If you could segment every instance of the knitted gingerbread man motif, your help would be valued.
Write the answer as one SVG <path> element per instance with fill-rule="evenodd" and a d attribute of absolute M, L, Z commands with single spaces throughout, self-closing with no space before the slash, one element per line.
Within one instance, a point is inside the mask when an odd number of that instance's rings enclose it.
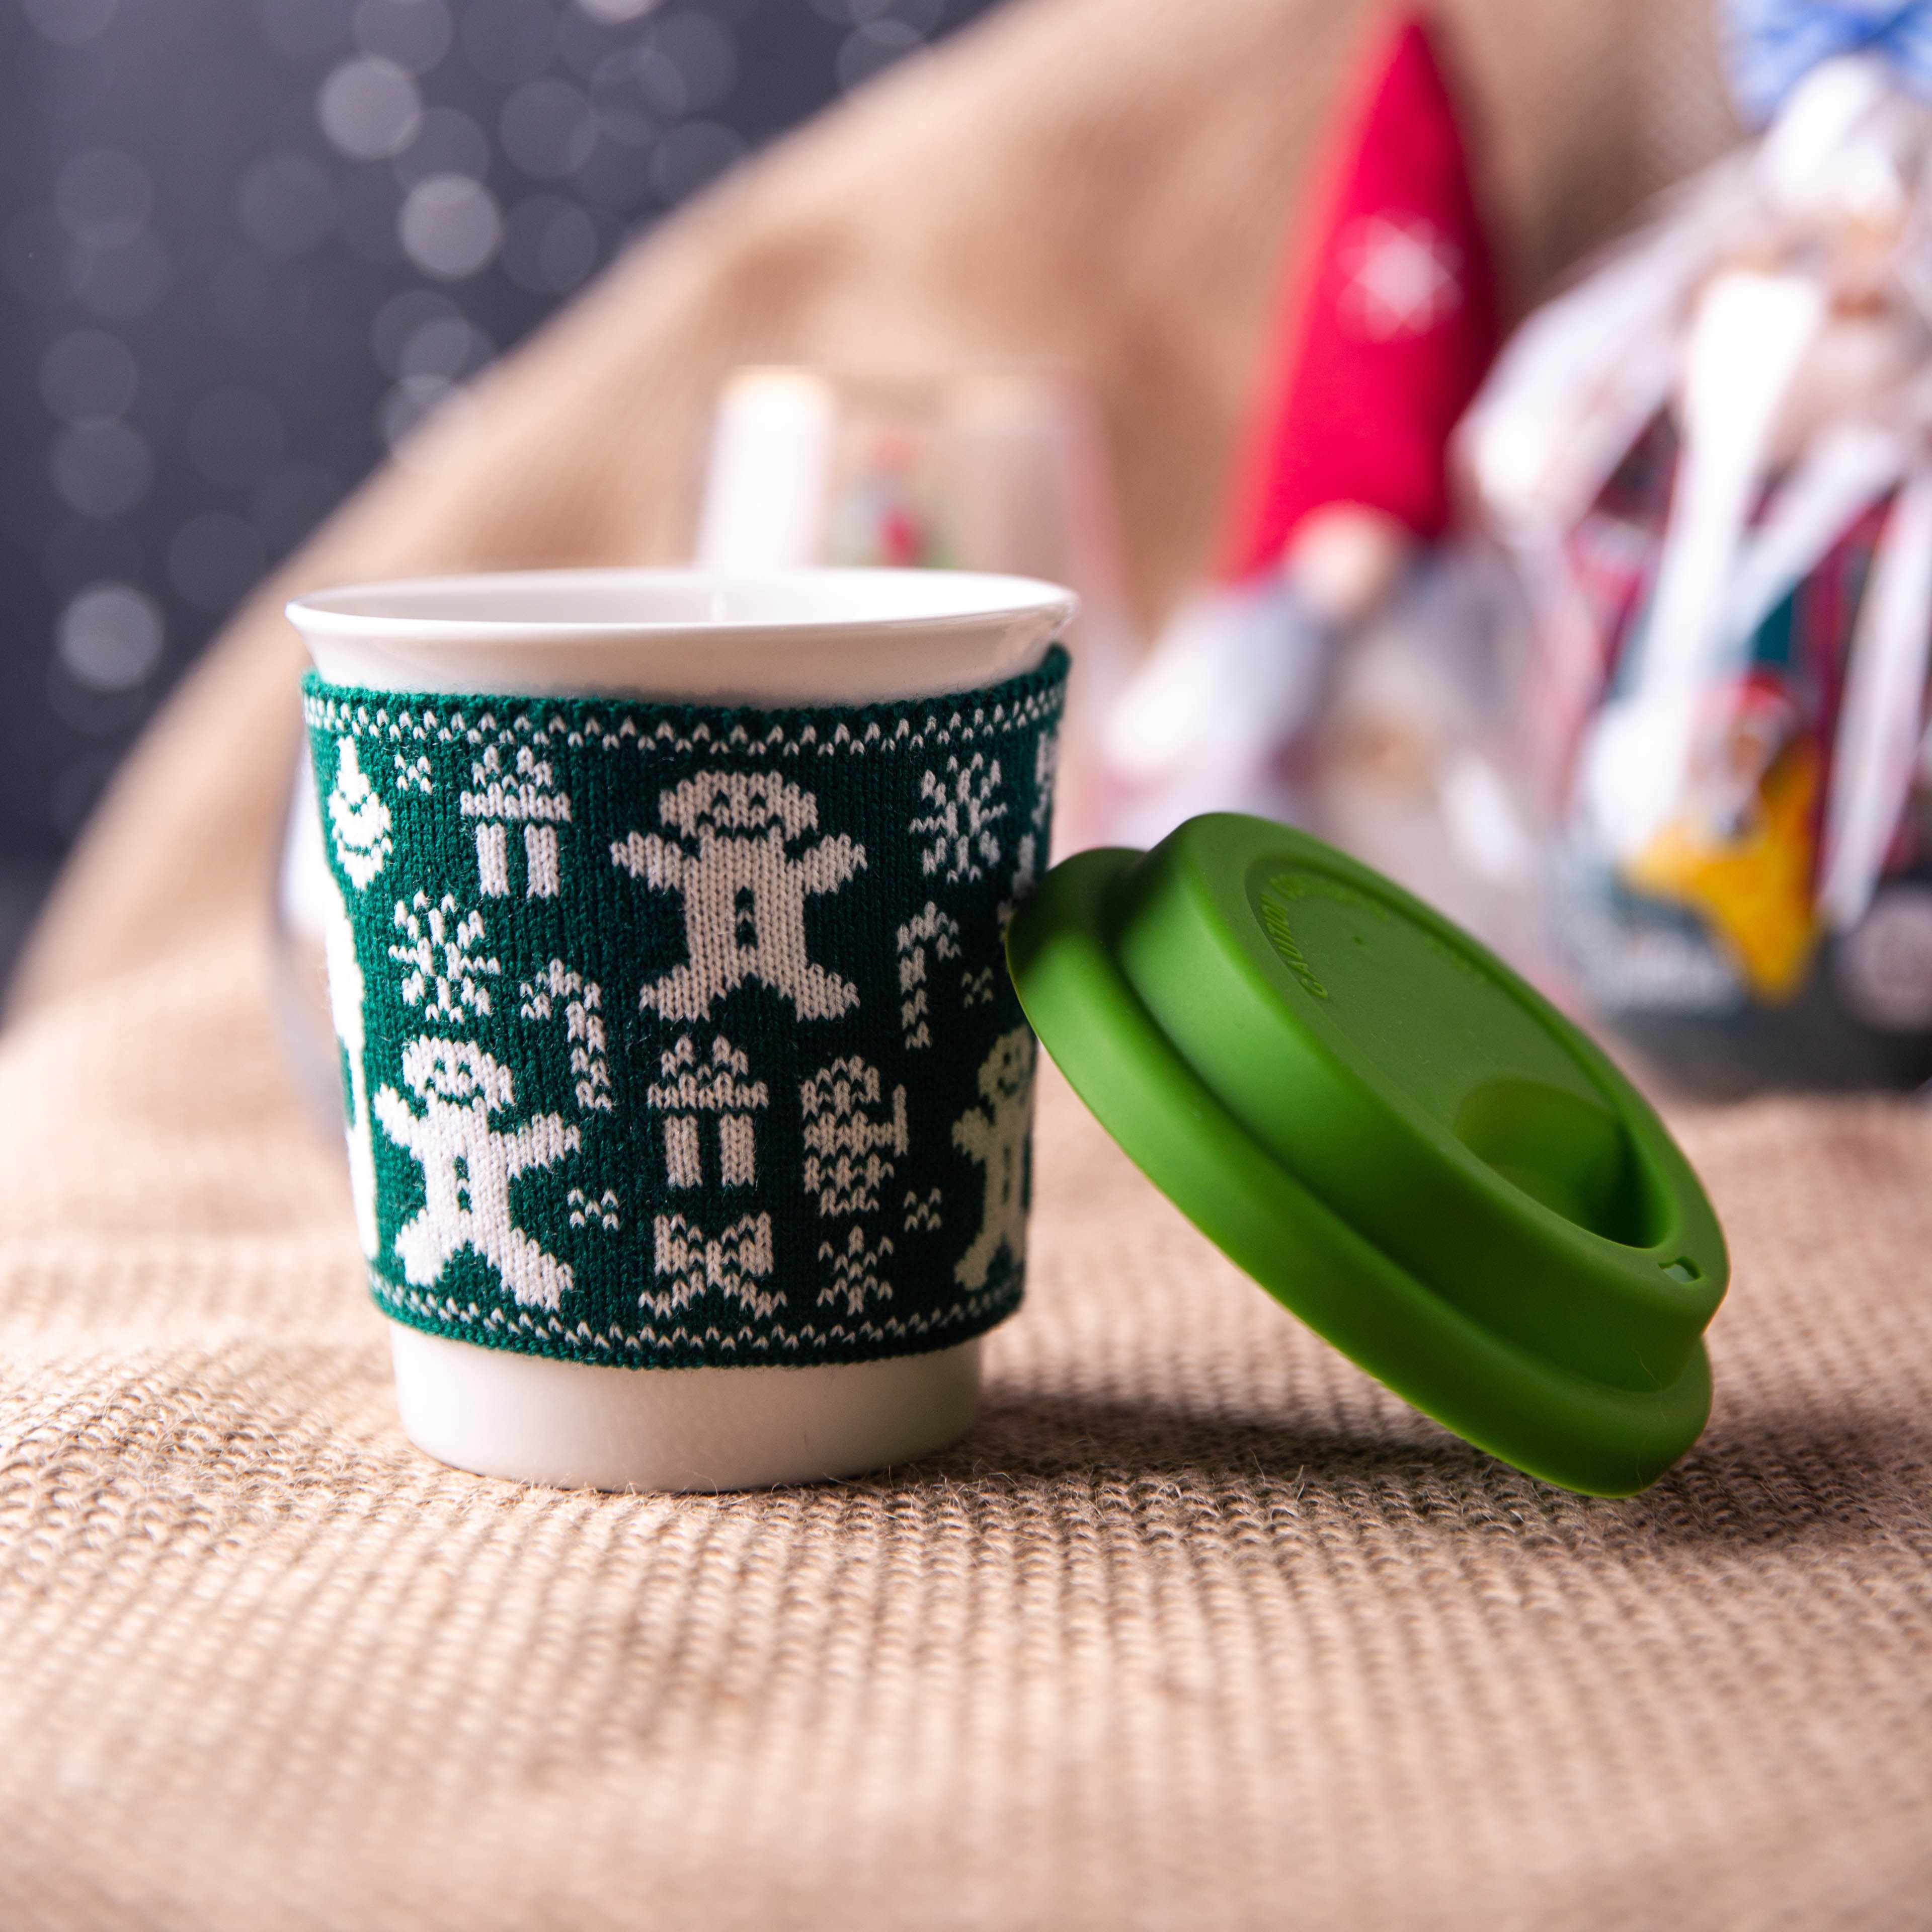
<path fill-rule="evenodd" d="M 978 1072 L 978 1086 L 986 1106 L 970 1109 L 954 1124 L 952 1136 L 956 1147 L 983 1167 L 985 1184 L 980 1230 L 955 1268 L 956 1279 L 965 1288 L 976 1289 L 985 1286 L 995 1256 L 1004 1246 L 1016 1263 L 1023 1256 L 1026 1212 L 1024 1177 L 1026 1142 L 1030 1116 L 1031 1034 L 1023 1026 L 1000 1036 Z"/>
<path fill-rule="evenodd" d="M 432 1286 L 458 1252 L 470 1249 L 490 1263 L 520 1305 L 554 1310 L 574 1281 L 572 1268 L 546 1252 L 512 1221 L 510 1181 L 528 1169 L 547 1167 L 580 1147 L 581 1130 L 554 1113 L 536 1116 L 508 1132 L 494 1130 L 489 1118 L 514 1105 L 512 1072 L 472 1042 L 424 1036 L 410 1041 L 402 1054 L 404 1078 L 424 1106 L 419 1115 L 393 1088 L 385 1086 L 376 1094 L 373 1112 L 392 1140 L 412 1154 L 423 1170 L 426 1204 L 398 1231 L 393 1246 L 410 1285 Z"/>
<path fill-rule="evenodd" d="M 809 959 L 803 919 L 806 896 L 834 892 L 866 866 L 865 849 L 844 835 L 790 850 L 818 824 L 815 798 L 772 772 L 716 772 L 687 780 L 660 797 L 660 815 L 688 844 L 636 833 L 610 847 L 611 861 L 655 890 L 679 892 L 682 899 L 688 962 L 640 992 L 640 1004 L 671 1020 L 698 1021 L 749 979 L 757 979 L 788 998 L 801 1018 L 835 1018 L 859 1003 L 858 988 Z"/>

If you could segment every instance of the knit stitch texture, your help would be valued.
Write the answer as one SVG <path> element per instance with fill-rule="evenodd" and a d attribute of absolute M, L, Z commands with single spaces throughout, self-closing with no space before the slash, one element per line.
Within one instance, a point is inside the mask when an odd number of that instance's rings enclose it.
<path fill-rule="evenodd" d="M 520 1352 L 625 1366 L 852 1361 L 950 1346 L 1012 1313 L 1022 1295 L 1034 1046 L 1003 964 L 1004 925 L 1045 860 L 1066 654 L 1056 646 L 1039 670 L 985 690 L 862 708 L 775 710 L 388 694 L 307 681 L 306 710 L 332 881 L 328 956 L 358 1228 L 378 1305 L 418 1328 Z"/>

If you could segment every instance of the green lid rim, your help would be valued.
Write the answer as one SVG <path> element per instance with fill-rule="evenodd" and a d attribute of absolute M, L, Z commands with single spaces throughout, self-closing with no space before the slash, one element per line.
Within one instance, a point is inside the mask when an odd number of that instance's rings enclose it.
<path fill-rule="evenodd" d="M 1694 1174 L 1653 1110 L 1578 1028 L 1471 936 L 1384 877 L 1304 832 L 1240 814 L 1209 814 L 1191 820 L 1134 866 L 1107 899 L 1110 952 L 1151 1020 L 1222 1103 L 1303 1186 L 1408 1272 L 1486 1328 L 1583 1378 L 1651 1393 L 1680 1376 L 1720 1301 L 1730 1270 L 1721 1232 Z M 1490 1150 L 1415 1097 L 1404 1074 L 1356 1036 L 1335 1039 L 1328 1021 L 1357 1003 L 1310 993 L 1268 922 L 1257 882 L 1310 879 L 1423 943 L 1426 961 L 1452 961 L 1456 982 L 1480 987 L 1502 1036 L 1444 1049 L 1442 1034 L 1425 1042 L 1438 1067 L 1475 1053 L 1464 1070 L 1492 1100 Z M 1574 1126 L 1582 1112 L 1592 1160 L 1609 1155 L 1621 1202 L 1553 1201 L 1537 1184 L 1577 1163 L 1558 1156 L 1565 1124 L 1549 1118 L 1554 1100 Z M 1548 1050 L 1534 1071 L 1518 1058 L 1526 1031 Z"/>
<path fill-rule="evenodd" d="M 1114 960 L 1107 920 L 1108 894 L 1142 853 L 1106 848 L 1078 854 L 1054 868 L 1015 915 L 1006 937 L 1008 962 L 1022 1004 L 1048 1053 L 1100 1120 L 1144 1173 L 1208 1238 L 1274 1297 L 1364 1370 L 1457 1435 L 1529 1474 L 1585 1494 L 1624 1497 L 1646 1488 L 1696 1442 L 1708 1415 L 1712 1389 L 1707 1353 L 1700 1340 L 1676 1382 L 1653 1393 L 1592 1381 L 1488 1329 L 1418 1280 L 1308 1190 L 1211 1092 L 1156 1024 Z"/>

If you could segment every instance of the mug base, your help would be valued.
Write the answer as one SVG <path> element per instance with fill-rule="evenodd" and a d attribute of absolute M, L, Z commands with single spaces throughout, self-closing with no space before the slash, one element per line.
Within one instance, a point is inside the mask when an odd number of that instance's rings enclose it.
<path fill-rule="evenodd" d="M 416 1446 L 442 1462 L 470 1472 L 556 1487 L 686 1492 L 758 1489 L 862 1474 L 926 1455 L 954 1442 L 971 1425 L 977 1407 L 981 1338 L 932 1352 L 851 1364 L 640 1370 L 586 1364 L 488 1348 L 390 1323 L 396 1396 L 404 1432 Z"/>

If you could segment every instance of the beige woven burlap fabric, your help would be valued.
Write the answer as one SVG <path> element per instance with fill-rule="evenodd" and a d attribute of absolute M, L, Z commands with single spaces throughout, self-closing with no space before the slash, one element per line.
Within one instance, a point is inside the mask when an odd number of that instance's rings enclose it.
<path fill-rule="evenodd" d="M 279 1069 L 261 910 L 292 732 L 293 652 L 265 598 L 182 696 L 96 826 L 37 950 L 0 1052 L 0 1927 L 404 1928 L 1922 1926 L 1932 1914 L 1932 1126 L 1902 1106 L 1772 1103 L 1688 1124 L 1736 1245 L 1738 1282 L 1714 1334 L 1719 1404 L 1704 1444 L 1645 1499 L 1590 1504 L 1540 1487 L 1456 1443 L 1343 1364 L 1218 1259 L 1127 1167 L 1055 1080 L 1045 1085 L 1031 1299 L 992 1342 L 985 1418 L 957 1450 L 884 1479 L 770 1496 L 678 1500 L 548 1495 L 440 1471 L 400 1440 L 335 1154 L 310 1133 Z M 1143 608 L 1155 610 L 1199 550 L 1268 278 L 1277 211 L 1352 18 L 1320 0 L 1040 0 L 807 136 L 654 242 L 326 536 L 285 582 L 464 562 L 670 554 L 709 385 L 740 355 L 1062 352 L 1090 372 L 1114 434 Z M 1661 10 L 1574 0 L 1471 0 L 1456 10 L 1492 117 L 1496 190 L 1526 273 L 1548 269 L 1715 128 L 1706 53 L 1660 64 L 1634 28 Z"/>
<path fill-rule="evenodd" d="M 1704 1444 L 1644 1499 L 1585 1503 L 1520 1478 L 1407 1412 L 1279 1312 L 1154 1197 L 1056 1082 L 1045 1092 L 1031 1299 L 992 1344 L 986 1414 L 962 1448 L 890 1478 L 770 1496 L 674 1501 L 546 1495 L 440 1471 L 399 1440 L 332 1156 L 308 1141 L 278 1087 L 255 962 L 228 944 L 187 953 L 49 1013 L 5 1050 L 0 1438 L 0 1924 L 61 1927 L 1599 1927 L 1923 1926 L 1932 1879 L 1932 1126 L 1900 1108 L 1768 1106 L 1702 1124 L 1690 1139 L 1736 1237 L 1738 1279 L 1714 1334 L 1719 1403 Z"/>

